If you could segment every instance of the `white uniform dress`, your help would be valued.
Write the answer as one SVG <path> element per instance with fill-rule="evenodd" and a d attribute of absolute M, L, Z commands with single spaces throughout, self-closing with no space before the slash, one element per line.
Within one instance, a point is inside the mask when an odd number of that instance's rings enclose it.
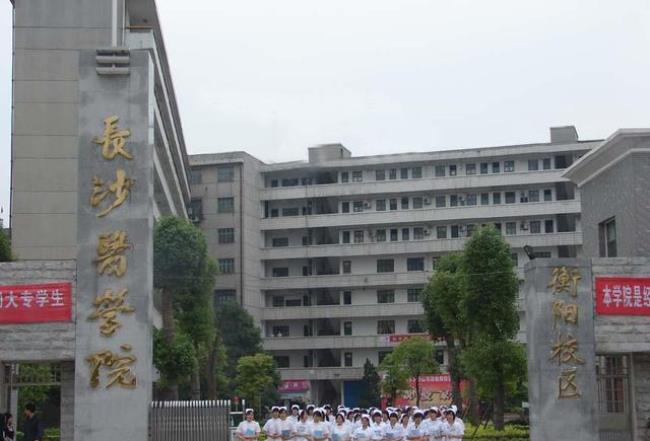
<path fill-rule="evenodd" d="M 443 423 L 438 419 L 433 420 L 429 420 L 428 429 L 428 437 L 429 441 L 442 441 L 442 435 Z"/>
<path fill-rule="evenodd" d="M 406 434 L 406 438 L 409 439 L 418 438 L 423 436 L 427 436 L 426 430 L 427 426 L 422 423 L 416 426 L 415 422 L 411 423 L 407 429 Z"/>
<path fill-rule="evenodd" d="M 311 434 L 311 423 L 306 420 L 305 422 L 299 421 L 294 425 L 295 435 L 294 441 L 308 441 Z"/>
<path fill-rule="evenodd" d="M 281 439 L 284 440 L 291 437 L 295 431 L 294 426 L 294 422 L 288 419 L 282 420 L 280 419 L 277 424 L 278 430 L 281 436 Z"/>
<path fill-rule="evenodd" d="M 281 441 L 280 432 L 280 428 L 279 430 L 278 424 L 281 420 L 278 418 L 270 418 L 264 425 L 262 429 L 267 435 L 267 441 Z"/>
<path fill-rule="evenodd" d="M 350 427 L 347 423 L 339 424 L 341 425 L 335 423 L 331 428 L 332 441 L 350 441 L 351 436 Z"/>
<path fill-rule="evenodd" d="M 452 425 L 447 422 L 443 423 L 443 435 L 444 433 L 443 441 L 457 441 L 461 439 L 464 434 L 464 429 L 462 425 L 456 420 Z"/>
<path fill-rule="evenodd" d="M 371 441 L 379 441 L 383 439 L 384 435 L 384 426 L 385 426 L 383 422 L 379 422 L 379 423 L 372 422 L 369 426 L 371 429 L 373 433 L 371 437 Z"/>
<path fill-rule="evenodd" d="M 398 422 L 393 426 L 390 422 L 384 426 L 384 434 L 386 439 L 390 441 L 403 441 L 405 436 L 405 431 L 403 425 Z"/>
<path fill-rule="evenodd" d="M 370 426 L 366 427 L 368 428 L 363 428 L 363 426 L 360 426 L 356 428 L 352 434 L 352 440 L 355 441 L 370 441 L 373 434 L 373 432 Z"/>
<path fill-rule="evenodd" d="M 254 421 L 250 421 L 243 420 L 238 426 L 236 432 L 241 435 L 245 437 L 254 437 L 259 435 L 261 430 L 258 422 Z"/>
<path fill-rule="evenodd" d="M 322 422 L 313 422 L 310 427 L 310 433 L 313 438 L 317 439 L 328 438 L 330 435 L 330 428 L 329 424 L 321 421 Z"/>

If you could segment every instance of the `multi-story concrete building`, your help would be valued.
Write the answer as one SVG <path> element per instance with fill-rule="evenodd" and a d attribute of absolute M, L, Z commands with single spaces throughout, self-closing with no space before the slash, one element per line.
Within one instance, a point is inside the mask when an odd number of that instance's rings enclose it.
<path fill-rule="evenodd" d="M 574 257 L 581 254 L 580 199 L 575 185 L 562 176 L 563 169 L 597 145 L 599 141 L 579 141 L 574 127 L 551 128 L 551 142 L 534 144 L 447 151 L 356 157 L 341 144 L 310 147 L 308 161 L 266 164 L 242 152 L 190 156 L 193 218 L 206 232 L 221 271 L 216 292 L 217 301 L 235 299 L 249 309 L 261 326 L 265 348 L 275 355 L 284 380 L 309 380 L 309 391 L 296 391 L 315 401 L 356 402 L 365 359 L 377 364 L 402 337 L 425 332 L 419 293 L 435 269 L 439 255 L 462 249 L 465 239 L 480 225 L 493 225 L 501 231 L 513 249 L 513 260 L 520 270 L 528 259 L 523 247 L 528 244 L 537 258 Z M 441 347 L 437 356 L 442 363 L 446 357 Z"/>

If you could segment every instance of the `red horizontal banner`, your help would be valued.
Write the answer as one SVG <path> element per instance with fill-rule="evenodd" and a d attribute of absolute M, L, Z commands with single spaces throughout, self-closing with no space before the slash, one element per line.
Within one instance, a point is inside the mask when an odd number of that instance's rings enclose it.
<path fill-rule="evenodd" d="M 306 391 L 310 389 L 310 380 L 284 380 L 280 385 L 277 390 L 282 393 L 301 392 Z"/>
<path fill-rule="evenodd" d="M 596 277 L 596 312 L 600 315 L 650 315 L 650 278 L 622 277 Z"/>
<path fill-rule="evenodd" d="M 72 304 L 71 283 L 50 283 L 43 284 L 0 286 L 0 324 L 36 323 L 70 321 L 72 317 Z"/>

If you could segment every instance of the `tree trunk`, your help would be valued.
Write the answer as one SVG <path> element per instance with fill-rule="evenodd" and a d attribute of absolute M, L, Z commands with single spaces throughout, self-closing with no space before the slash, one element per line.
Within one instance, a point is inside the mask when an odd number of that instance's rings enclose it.
<path fill-rule="evenodd" d="M 191 387 L 191 400 L 201 400 L 201 393 L 200 374 L 200 369 L 198 359 L 192 374 L 191 381 L 192 386 Z"/>
<path fill-rule="evenodd" d="M 504 413 L 505 391 L 505 386 L 503 381 L 499 381 L 496 387 L 495 394 L 494 403 L 493 422 L 496 430 L 500 431 L 504 429 Z"/>
<path fill-rule="evenodd" d="M 214 339 L 211 346 L 207 359 L 205 372 L 207 385 L 207 398 L 210 400 L 216 400 L 217 396 L 217 388 L 215 375 L 216 375 L 217 354 L 218 340 L 218 334 Z"/>
<path fill-rule="evenodd" d="M 420 403 L 420 390 L 419 379 L 419 375 L 416 375 L 415 378 L 416 397 L 416 407 L 418 407 L 419 409 Z"/>
<path fill-rule="evenodd" d="M 476 426 L 480 423 L 480 417 L 478 413 L 478 397 L 475 380 L 469 378 L 468 383 L 468 394 L 469 408 L 467 414 L 467 420 Z"/>
<path fill-rule="evenodd" d="M 452 389 L 452 402 L 457 406 L 459 414 L 462 414 L 463 408 L 463 403 L 460 386 L 461 380 L 459 373 L 458 365 L 457 350 L 453 337 L 449 336 L 445 338 L 448 350 L 450 376 Z"/>
<path fill-rule="evenodd" d="M 173 301 L 173 293 L 166 289 L 162 289 L 162 325 L 163 339 L 166 345 L 173 346 L 175 341 L 175 327 Z M 165 400 L 178 400 L 178 386 L 174 379 L 165 378 L 168 386 L 161 388 L 161 397 Z"/>

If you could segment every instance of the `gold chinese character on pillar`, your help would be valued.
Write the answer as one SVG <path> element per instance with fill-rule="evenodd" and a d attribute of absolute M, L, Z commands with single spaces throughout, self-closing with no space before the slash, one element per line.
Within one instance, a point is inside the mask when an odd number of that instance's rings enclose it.
<path fill-rule="evenodd" d="M 138 360 L 135 356 L 130 354 L 132 347 L 128 344 L 124 344 L 120 346 L 121 350 L 127 354 L 123 355 L 115 353 L 109 350 L 99 351 L 87 357 L 86 360 L 90 365 L 91 376 L 90 377 L 90 387 L 95 388 L 100 387 L 100 378 L 101 368 L 104 367 L 109 369 L 107 373 L 108 382 L 105 388 L 109 388 L 117 384 L 120 387 L 131 389 L 135 388 L 137 381 L 135 375 L 131 370 L 131 366 Z"/>
<path fill-rule="evenodd" d="M 552 277 L 551 281 L 547 286 L 552 289 L 553 294 L 567 293 L 575 297 L 577 296 L 577 292 L 578 284 L 581 279 L 580 271 L 576 268 L 557 267 L 552 270 Z"/>
<path fill-rule="evenodd" d="M 118 155 L 130 160 L 134 158 L 129 152 L 125 150 L 126 138 L 130 137 L 131 133 L 128 129 L 120 130 L 117 125 L 120 118 L 114 115 L 104 119 L 104 131 L 102 137 L 93 139 L 94 143 L 102 146 L 102 155 L 105 159 L 110 160 L 114 159 Z"/>
<path fill-rule="evenodd" d="M 131 189 L 136 182 L 132 179 L 128 178 L 124 169 L 118 169 L 116 173 L 116 180 L 104 183 L 98 176 L 93 177 L 93 191 L 90 200 L 91 206 L 94 208 L 98 207 L 103 200 L 111 193 L 113 196 L 113 201 L 96 216 L 101 217 L 108 215 L 114 209 L 120 206 L 127 198 L 130 194 Z"/>
<path fill-rule="evenodd" d="M 104 233 L 99 236 L 98 243 L 96 249 L 97 257 L 96 262 L 98 275 L 113 275 L 121 278 L 126 272 L 128 263 L 127 258 L 124 254 L 124 251 L 132 247 L 128 240 L 126 231 L 114 231 L 116 232 Z"/>
<path fill-rule="evenodd" d="M 558 321 L 563 321 L 568 324 L 577 325 L 578 323 L 578 305 L 565 303 L 566 302 L 559 300 L 555 300 L 552 305 L 552 310 L 554 318 L 554 323 L 556 326 Z"/>
<path fill-rule="evenodd" d="M 581 397 L 581 395 L 577 382 L 576 378 L 577 374 L 577 367 L 573 367 L 562 370 L 558 379 L 558 399 L 576 399 Z"/>
<path fill-rule="evenodd" d="M 565 335 L 561 333 L 557 336 L 557 340 L 552 345 L 550 360 L 557 359 L 559 365 L 562 363 L 569 363 L 584 364 L 585 362 L 583 358 L 577 353 L 578 349 L 578 340 L 569 334 Z"/>
<path fill-rule="evenodd" d="M 106 289 L 103 294 L 97 296 L 93 302 L 95 309 L 88 319 L 93 321 L 101 318 L 100 332 L 103 336 L 108 337 L 112 336 L 121 325 L 117 318 L 117 314 L 130 314 L 135 312 L 135 308 L 125 302 L 128 294 L 128 289 L 123 289 L 114 294 L 113 289 Z"/>

